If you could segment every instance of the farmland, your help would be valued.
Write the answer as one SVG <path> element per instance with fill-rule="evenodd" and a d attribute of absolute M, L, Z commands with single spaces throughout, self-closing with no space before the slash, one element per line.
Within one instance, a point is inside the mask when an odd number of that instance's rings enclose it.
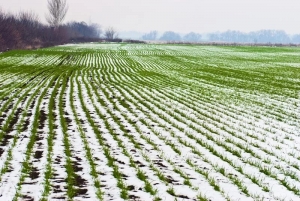
<path fill-rule="evenodd" d="M 300 200 L 300 49 L 295 48 L 263 47 L 228 47 L 173 45 L 99 44 L 83 44 L 81 45 L 68 45 L 29 51 L 11 51 L 0 54 L 0 200 L 186 200 L 210 200 L 214 201 L 231 200 Z"/>

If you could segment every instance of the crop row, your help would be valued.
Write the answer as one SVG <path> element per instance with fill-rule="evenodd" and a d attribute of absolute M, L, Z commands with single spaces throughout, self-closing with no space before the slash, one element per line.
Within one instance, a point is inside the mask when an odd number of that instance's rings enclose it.
<path fill-rule="evenodd" d="M 292 67 L 288 69 L 294 72 L 292 81 L 290 75 L 281 73 L 287 66 L 274 68 L 271 64 L 264 65 L 265 61 L 274 57 L 274 53 L 264 52 L 257 54 L 234 48 L 167 45 L 86 44 L 61 46 L 34 51 L 13 51 L 0 55 L 0 189 L 1 199 L 10 200 L 30 199 L 39 200 L 71 199 L 104 200 L 288 200 L 299 200 L 300 191 L 299 116 L 299 73 Z M 281 63 L 289 57 L 293 60 L 298 54 L 288 54 L 282 58 L 278 52 Z"/>

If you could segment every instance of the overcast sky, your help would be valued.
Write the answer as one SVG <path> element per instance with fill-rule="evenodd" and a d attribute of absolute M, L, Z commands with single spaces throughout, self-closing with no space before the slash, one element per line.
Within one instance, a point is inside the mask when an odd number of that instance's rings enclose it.
<path fill-rule="evenodd" d="M 98 23 L 104 28 L 109 26 L 113 26 L 119 31 L 132 31 L 147 32 L 153 30 L 157 30 L 161 32 L 170 30 L 182 33 L 187 33 L 191 31 L 202 33 L 231 30 L 238 30 L 246 32 L 264 29 L 275 29 L 284 30 L 289 34 L 300 33 L 300 0 L 83 0 L 68 0 L 69 10 L 65 21 L 75 20 Z M 16 12 L 20 10 L 30 10 L 34 11 L 44 20 L 47 9 L 47 0 L 0 0 L 0 7 L 5 11 Z"/>

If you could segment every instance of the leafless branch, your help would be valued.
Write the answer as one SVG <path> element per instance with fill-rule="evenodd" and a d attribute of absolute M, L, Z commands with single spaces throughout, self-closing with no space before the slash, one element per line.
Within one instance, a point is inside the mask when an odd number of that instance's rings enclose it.
<path fill-rule="evenodd" d="M 52 26 L 56 28 L 62 23 L 66 15 L 68 10 L 68 6 L 66 2 L 66 0 L 48 0 L 48 7 L 49 13 L 46 17 L 47 22 Z"/>
<path fill-rule="evenodd" d="M 112 27 L 110 27 L 106 29 L 104 34 L 105 38 L 110 39 L 114 39 L 118 37 L 117 31 Z"/>

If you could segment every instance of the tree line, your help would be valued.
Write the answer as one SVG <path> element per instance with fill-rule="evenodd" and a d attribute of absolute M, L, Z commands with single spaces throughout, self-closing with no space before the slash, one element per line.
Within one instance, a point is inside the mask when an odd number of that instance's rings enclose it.
<path fill-rule="evenodd" d="M 42 23 L 39 18 L 38 15 L 31 11 L 22 11 L 17 14 L 13 14 L 3 11 L 0 7 L 0 51 L 5 51 L 11 49 L 29 49 L 52 46 L 72 42 L 87 42 L 98 41 L 103 34 L 103 38 L 110 40 L 115 40 L 117 37 L 117 33 L 115 29 L 111 27 L 107 28 L 103 33 L 99 24 L 88 24 L 85 22 L 75 22 L 77 21 L 69 22 L 64 24 L 62 23 L 68 11 L 68 7 L 65 0 L 48 0 L 48 9 L 49 13 L 46 17 L 47 24 Z"/>
<path fill-rule="evenodd" d="M 232 31 L 220 32 L 205 34 L 201 34 L 193 32 L 184 35 L 171 31 L 167 31 L 163 33 L 159 38 L 157 31 L 152 31 L 142 36 L 142 40 L 157 40 L 169 42 L 190 42 L 194 43 L 201 42 L 217 42 L 240 43 L 255 43 L 259 44 L 266 43 L 275 44 L 273 43 L 282 44 L 289 44 L 291 43 L 296 44 L 300 44 L 300 34 L 289 35 L 285 32 L 281 30 L 262 30 L 258 31 L 246 33 L 238 31 Z"/>
<path fill-rule="evenodd" d="M 96 39 L 99 39 L 101 32 L 100 26 L 96 24 L 88 24 L 84 22 L 70 22 L 56 27 L 48 25 L 41 23 L 38 17 L 35 13 L 31 12 L 21 12 L 15 15 L 1 11 L 0 12 L 0 51 L 4 51 L 10 49 L 28 49 L 51 46 L 61 44 L 72 41 L 92 41 Z"/>

